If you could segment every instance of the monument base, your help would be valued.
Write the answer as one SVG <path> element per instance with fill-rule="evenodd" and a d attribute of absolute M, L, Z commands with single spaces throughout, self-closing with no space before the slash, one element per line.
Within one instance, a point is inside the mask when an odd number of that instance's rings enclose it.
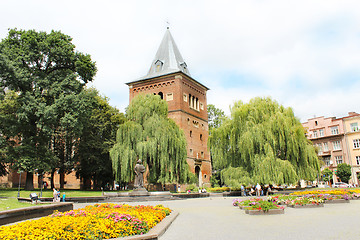
<path fill-rule="evenodd" d="M 151 194 L 144 188 L 138 188 L 134 189 L 131 193 L 130 191 L 129 196 L 148 196 Z"/>

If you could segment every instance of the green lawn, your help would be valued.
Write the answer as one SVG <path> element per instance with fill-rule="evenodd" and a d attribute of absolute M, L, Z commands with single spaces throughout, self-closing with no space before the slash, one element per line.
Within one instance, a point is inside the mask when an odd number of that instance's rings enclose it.
<path fill-rule="evenodd" d="M 32 205 L 31 203 L 19 202 L 18 201 L 16 198 L 0 198 L 0 211 L 8 210 L 13 209 L 27 207 L 33 206 Z"/>
<path fill-rule="evenodd" d="M 61 196 L 65 191 L 66 197 L 79 197 L 98 196 L 102 196 L 102 191 L 92 191 L 72 190 L 60 190 Z M 0 197 L 12 197 L 17 198 L 18 193 L 18 189 L 0 189 Z M 40 195 L 40 189 L 36 189 L 32 191 L 26 191 L 22 189 L 20 191 L 20 197 L 25 198 L 29 198 L 30 193 L 36 193 L 39 197 Z M 49 189 L 42 191 L 42 197 L 53 197 L 53 191 Z"/>
<path fill-rule="evenodd" d="M 0 211 L 19 208 L 32 206 L 32 204 L 30 203 L 20 202 L 19 203 L 17 199 L 18 191 L 17 189 L 0 189 Z M 98 196 L 102 196 L 102 192 L 100 191 L 91 191 L 71 190 L 65 190 L 61 191 L 61 197 L 65 191 L 66 197 L 83 197 Z M 26 191 L 22 189 L 20 191 L 20 197 L 27 198 L 29 198 L 30 193 L 36 193 L 39 197 L 40 195 L 40 189 L 36 189 L 32 191 Z M 42 191 L 42 197 L 53 197 L 53 191 L 49 189 Z"/>

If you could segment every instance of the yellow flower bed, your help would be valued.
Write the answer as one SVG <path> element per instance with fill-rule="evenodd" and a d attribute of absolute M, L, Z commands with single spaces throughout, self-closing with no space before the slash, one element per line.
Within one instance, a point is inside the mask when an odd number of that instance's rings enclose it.
<path fill-rule="evenodd" d="M 84 208 L 70 211 L 64 213 L 56 212 L 49 216 L 36 220 L 22 222 L 14 225 L 0 227 L 0 239 L 105 239 L 144 234 L 148 231 L 168 215 L 170 214 L 171 210 L 160 205 L 154 206 L 135 206 L 111 204 L 95 204 L 97 205 L 88 206 Z"/>
<path fill-rule="evenodd" d="M 299 191 L 291 193 L 290 195 L 304 195 L 321 194 L 340 195 L 348 194 L 346 195 L 348 195 L 356 193 L 356 194 L 360 194 L 360 189 L 332 189 L 330 190 L 317 190 L 303 191 Z"/>

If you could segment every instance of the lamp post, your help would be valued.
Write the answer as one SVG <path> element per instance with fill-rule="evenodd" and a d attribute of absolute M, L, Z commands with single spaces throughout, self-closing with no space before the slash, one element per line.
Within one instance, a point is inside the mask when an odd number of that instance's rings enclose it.
<path fill-rule="evenodd" d="M 41 192 L 40 193 L 40 197 L 42 197 L 43 181 L 43 176 L 41 173 L 40 177 L 41 175 L 41 184 L 40 188 Z"/>
<path fill-rule="evenodd" d="M 21 175 L 22 171 L 20 171 L 20 174 L 18 188 L 18 194 L 17 196 L 19 199 L 20 195 L 20 191 L 21 179 Z"/>

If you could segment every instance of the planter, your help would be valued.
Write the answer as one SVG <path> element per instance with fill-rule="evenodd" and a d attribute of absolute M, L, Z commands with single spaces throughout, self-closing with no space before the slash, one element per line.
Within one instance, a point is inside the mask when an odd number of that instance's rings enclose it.
<path fill-rule="evenodd" d="M 246 209 L 245 212 L 246 214 L 253 215 L 269 215 L 284 214 L 284 209 L 271 209 L 267 211 L 259 210 L 250 210 Z"/>
<path fill-rule="evenodd" d="M 335 199 L 331 200 L 325 200 L 325 203 L 328 204 L 344 203 L 350 203 L 350 200 L 342 199 Z"/>
<path fill-rule="evenodd" d="M 288 205 L 288 207 L 295 208 L 313 208 L 324 207 L 324 204 L 322 203 L 320 204 L 314 204 L 298 205 Z"/>

